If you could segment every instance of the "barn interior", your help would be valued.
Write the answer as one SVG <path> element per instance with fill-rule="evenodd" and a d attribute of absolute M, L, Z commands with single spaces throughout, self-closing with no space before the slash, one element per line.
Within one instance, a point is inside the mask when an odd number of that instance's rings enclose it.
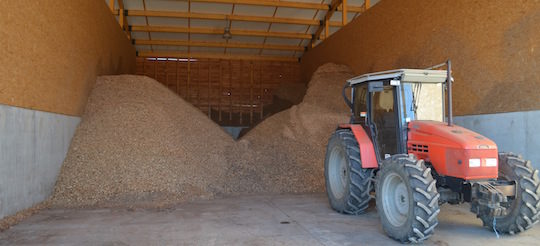
<path fill-rule="evenodd" d="M 329 140 L 340 124 L 351 122 L 351 110 L 343 99 L 342 92 L 347 80 L 360 75 L 403 68 L 423 69 L 451 60 L 453 123 L 493 141 L 498 151 L 520 154 L 532 171 L 540 168 L 540 134 L 536 127 L 540 118 L 540 47 L 540 1 L 300 0 L 139 0 L 50 1 L 0 1 L 0 45 L 5 51 L 0 57 L 0 201 L 0 245 L 55 245 L 59 244 L 124 245 L 183 244 L 192 245 L 390 245 L 398 242 L 386 236 L 374 198 L 364 213 L 354 216 L 334 212 L 327 196 L 328 185 L 325 179 L 325 162 Z M 536 226 L 513 236 L 498 232 L 495 224 L 486 226 L 470 211 L 470 204 L 442 204 L 435 233 L 423 242 L 430 245 L 535 244 L 540 238 L 540 228 Z M 449 99 L 426 89 L 420 96 L 432 105 Z M 529 205 L 536 221 L 540 218 L 540 203 Z M 447 115 L 448 106 L 433 112 Z M 540 186 L 527 189 L 539 193 Z M 536 182 L 538 171 L 529 178 Z"/>

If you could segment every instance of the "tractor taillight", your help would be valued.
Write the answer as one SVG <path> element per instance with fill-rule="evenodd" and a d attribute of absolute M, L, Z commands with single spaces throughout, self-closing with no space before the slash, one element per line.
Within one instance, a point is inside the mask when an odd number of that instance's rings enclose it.
<path fill-rule="evenodd" d="M 481 165 L 481 160 L 479 159 L 469 159 L 469 167 L 480 167 Z"/>
<path fill-rule="evenodd" d="M 486 158 L 485 161 L 485 166 L 489 167 L 493 167 L 497 166 L 497 159 L 495 158 Z"/>

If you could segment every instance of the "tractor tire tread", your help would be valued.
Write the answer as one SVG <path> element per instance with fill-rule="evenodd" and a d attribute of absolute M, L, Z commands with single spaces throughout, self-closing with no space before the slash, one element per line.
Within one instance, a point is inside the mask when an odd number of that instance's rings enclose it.
<path fill-rule="evenodd" d="M 507 165 L 513 173 L 502 173 L 501 175 L 505 177 L 514 175 L 513 176 L 517 177 L 516 184 L 519 186 L 517 192 L 520 192 L 521 199 L 515 208 L 517 210 L 514 216 L 510 216 L 515 211 L 508 211 L 510 217 L 503 218 L 503 223 L 499 223 L 499 218 L 496 218 L 496 226 L 497 232 L 511 234 L 513 235 L 524 231 L 531 228 L 531 227 L 539 222 L 540 212 L 540 179 L 538 176 L 538 170 L 534 169 L 529 161 L 523 160 L 521 156 L 513 153 L 500 153 L 499 156 L 500 170 L 502 165 Z M 488 227 L 492 227 L 494 218 L 486 215 L 480 217 L 484 225 Z"/>
<path fill-rule="evenodd" d="M 390 237 L 403 243 L 419 243 L 429 238 L 433 233 L 435 228 L 438 224 L 437 216 L 440 211 L 438 201 L 440 196 L 434 185 L 436 181 L 434 180 L 428 167 L 426 167 L 423 160 L 417 160 L 412 156 L 404 154 L 399 154 L 387 159 L 383 162 L 381 170 L 387 165 L 393 165 L 401 166 L 408 174 L 413 193 L 414 217 L 411 227 L 406 229 L 405 236 L 394 235 L 387 229 L 383 222 L 383 228 Z M 380 186 L 381 178 L 380 176 L 385 171 L 379 171 L 376 184 Z M 382 210 L 382 204 L 376 204 L 380 214 Z"/>
<path fill-rule="evenodd" d="M 338 129 L 331 138 L 338 138 L 345 145 L 344 147 L 348 160 L 350 172 L 349 190 L 347 196 L 348 198 L 343 209 L 339 209 L 332 206 L 334 210 L 341 213 L 355 215 L 364 213 L 369 206 L 369 201 L 373 198 L 369 195 L 373 185 L 373 169 L 368 169 L 362 168 L 359 147 L 358 143 L 354 135 L 350 129 Z"/>

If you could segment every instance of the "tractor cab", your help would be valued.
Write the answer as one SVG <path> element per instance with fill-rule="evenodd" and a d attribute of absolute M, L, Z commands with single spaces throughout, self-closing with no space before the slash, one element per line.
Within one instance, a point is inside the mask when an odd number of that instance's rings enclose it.
<path fill-rule="evenodd" d="M 375 146 L 378 160 L 382 160 L 394 154 L 407 153 L 407 129 L 410 122 L 417 120 L 428 120 L 441 122 L 445 120 L 444 114 L 445 110 L 445 93 L 446 83 L 448 72 L 444 70 L 401 69 L 363 75 L 347 80 L 347 87 L 351 87 L 351 101 L 347 100 L 352 110 L 351 124 L 361 124 L 370 135 Z"/>

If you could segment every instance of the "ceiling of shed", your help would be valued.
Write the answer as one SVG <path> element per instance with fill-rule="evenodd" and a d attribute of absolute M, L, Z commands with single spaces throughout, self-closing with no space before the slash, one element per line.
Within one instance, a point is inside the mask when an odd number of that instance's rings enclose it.
<path fill-rule="evenodd" d="M 313 47 L 351 21 L 379 0 L 294 0 L 289 1 L 267 0 L 105 0 L 135 46 L 139 56 L 148 57 L 209 58 L 294 61 L 301 57 L 305 49 Z M 229 27 L 232 38 L 224 39 L 225 27 Z M 346 18 L 343 18 L 343 11 L 347 12 Z"/>

